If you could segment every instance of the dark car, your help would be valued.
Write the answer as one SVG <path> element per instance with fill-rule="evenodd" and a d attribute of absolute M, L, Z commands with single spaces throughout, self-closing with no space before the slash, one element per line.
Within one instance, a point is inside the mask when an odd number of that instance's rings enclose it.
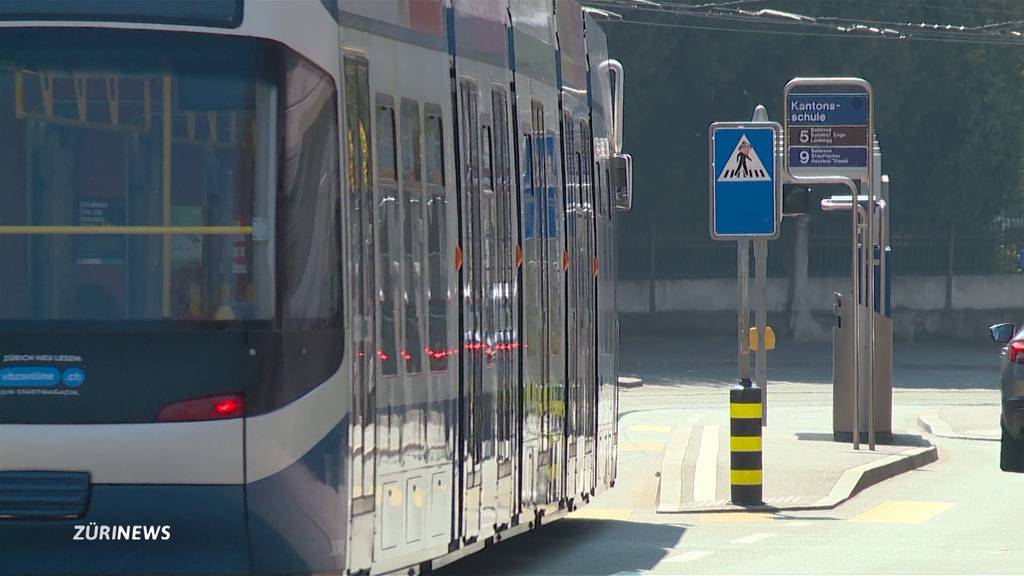
<path fill-rule="evenodd" d="M 1001 392 L 1001 438 L 1000 467 L 1003 471 L 1014 472 L 1024 472 L 1024 329 L 1018 331 L 1014 324 L 999 324 L 989 327 L 993 341 L 1007 345 L 1002 349 Z"/>

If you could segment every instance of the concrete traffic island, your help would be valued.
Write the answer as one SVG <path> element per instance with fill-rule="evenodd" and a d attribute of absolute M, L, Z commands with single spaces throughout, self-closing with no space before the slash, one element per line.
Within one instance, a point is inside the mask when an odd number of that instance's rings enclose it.
<path fill-rule="evenodd" d="M 662 457 L 657 513 L 704 513 L 715 512 L 809 510 L 834 508 L 866 488 L 898 475 L 934 462 L 938 459 L 938 449 L 919 436 L 895 433 L 893 444 L 879 445 L 873 453 L 864 445 L 855 451 L 850 443 L 834 443 L 831 430 L 812 425 L 821 419 L 808 414 L 779 410 L 770 425 L 763 429 L 763 505 L 740 506 L 730 503 L 729 428 L 715 424 L 690 424 L 677 428 Z"/>

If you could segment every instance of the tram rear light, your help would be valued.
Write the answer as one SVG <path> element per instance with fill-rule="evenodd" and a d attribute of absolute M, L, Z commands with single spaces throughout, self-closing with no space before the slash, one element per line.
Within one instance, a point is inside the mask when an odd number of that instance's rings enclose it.
<path fill-rule="evenodd" d="M 244 412 L 244 398 L 240 395 L 220 395 L 193 399 L 168 405 L 161 409 L 157 420 L 164 422 L 174 422 L 212 420 L 236 418 L 243 416 Z"/>

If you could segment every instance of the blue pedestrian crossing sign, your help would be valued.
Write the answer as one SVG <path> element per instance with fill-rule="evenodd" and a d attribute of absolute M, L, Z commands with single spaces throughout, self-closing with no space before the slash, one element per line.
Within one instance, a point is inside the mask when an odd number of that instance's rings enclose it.
<path fill-rule="evenodd" d="M 778 174 L 778 164 L 775 146 L 781 132 L 779 124 L 772 122 L 717 122 L 711 125 L 709 134 L 710 174 L 710 233 L 714 240 L 731 240 L 747 238 L 775 239 L 778 235 L 781 210 L 781 179 Z"/>

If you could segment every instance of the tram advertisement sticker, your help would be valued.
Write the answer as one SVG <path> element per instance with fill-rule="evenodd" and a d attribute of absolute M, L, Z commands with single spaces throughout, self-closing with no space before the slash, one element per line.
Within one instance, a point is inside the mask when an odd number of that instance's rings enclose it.
<path fill-rule="evenodd" d="M 49 396 L 80 396 L 80 387 L 86 382 L 86 372 L 82 366 L 83 360 L 80 355 L 58 354 L 5 354 L 0 359 L 0 396 L 26 396 L 30 395 Z"/>

